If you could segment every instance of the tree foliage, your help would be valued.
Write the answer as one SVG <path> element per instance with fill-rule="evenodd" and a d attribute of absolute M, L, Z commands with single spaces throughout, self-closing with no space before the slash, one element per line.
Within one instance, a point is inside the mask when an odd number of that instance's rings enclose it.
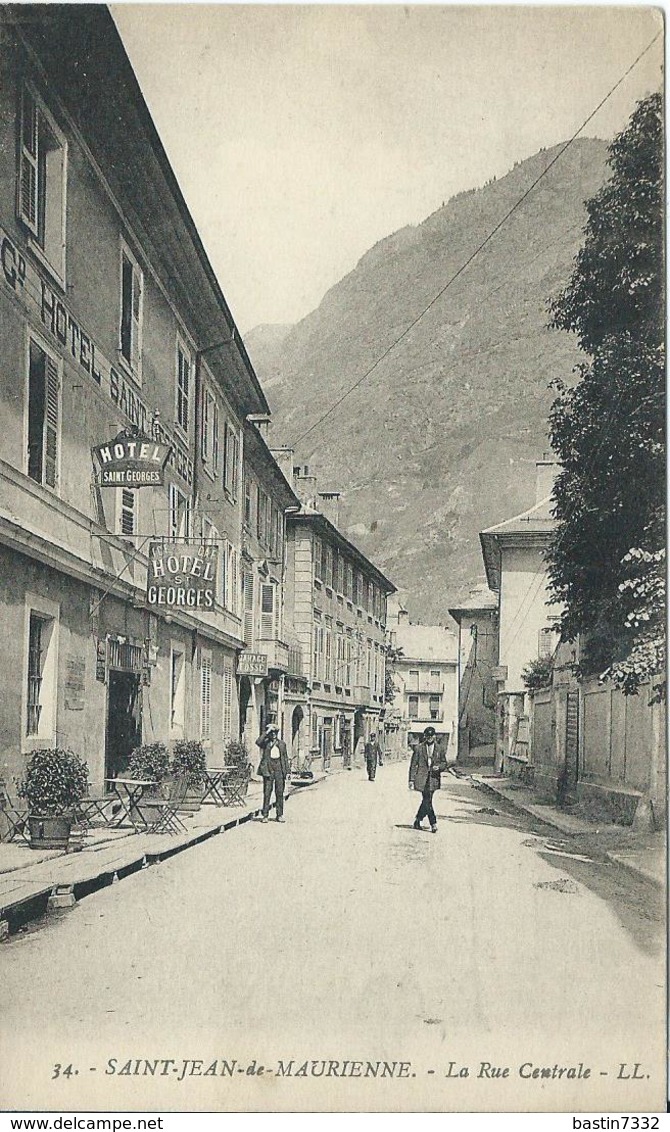
<path fill-rule="evenodd" d="M 656 93 L 639 103 L 628 125 L 609 147 L 610 179 L 586 205 L 588 217 L 584 239 L 569 283 L 552 306 L 552 325 L 575 334 L 587 359 L 578 367 L 576 384 L 555 383 L 556 396 L 550 415 L 550 436 L 561 465 L 554 492 L 556 526 L 549 554 L 549 574 L 553 600 L 562 604 L 561 635 L 568 642 L 581 635 L 582 670 L 604 672 L 629 694 L 664 665 L 664 548 L 665 456 L 663 232 L 663 141 L 661 96 Z"/>

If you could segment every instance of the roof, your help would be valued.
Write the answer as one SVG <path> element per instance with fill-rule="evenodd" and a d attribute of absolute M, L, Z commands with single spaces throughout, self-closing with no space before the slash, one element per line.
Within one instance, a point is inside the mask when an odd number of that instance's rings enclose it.
<path fill-rule="evenodd" d="M 320 512 L 303 507 L 298 514 L 287 514 L 287 523 L 292 524 L 307 525 L 315 528 L 321 535 L 326 537 L 349 554 L 359 567 L 372 576 L 386 594 L 396 593 L 396 587 L 383 573 L 378 567 L 365 556 L 361 550 L 352 543 Z"/>
<path fill-rule="evenodd" d="M 480 532 L 480 540 L 488 584 L 491 590 L 498 592 L 500 587 L 501 549 L 503 545 L 525 545 L 545 547 L 549 544 L 549 538 L 557 523 L 552 513 L 553 503 L 552 496 L 550 495 L 536 503 L 533 507 L 522 513 Z"/>
<path fill-rule="evenodd" d="M 265 482 L 265 486 L 270 487 L 274 497 L 283 509 L 291 507 L 296 508 L 300 506 L 300 501 L 287 479 L 259 430 L 253 423 L 246 421 L 244 432 L 244 460 Z"/>
<path fill-rule="evenodd" d="M 401 664 L 414 661 L 450 663 L 457 664 L 458 644 L 455 634 L 445 627 L 401 623 L 395 632 L 396 644 L 402 651 Z"/>
<path fill-rule="evenodd" d="M 484 612 L 498 610 L 498 595 L 482 584 L 469 592 L 468 597 L 462 601 L 460 605 L 448 609 L 449 614 L 459 623 L 462 616 L 476 612 Z"/>
<path fill-rule="evenodd" d="M 83 138 L 120 207 L 127 224 L 141 245 L 135 251 L 150 261 L 194 337 L 196 350 L 202 350 L 216 343 L 229 343 L 230 351 L 207 352 L 209 369 L 242 413 L 269 412 L 269 407 L 167 156 L 109 9 L 103 4 L 24 4 L 5 7 L 3 14 L 27 48 L 36 55 L 48 82 L 51 97 L 56 98 Z"/>

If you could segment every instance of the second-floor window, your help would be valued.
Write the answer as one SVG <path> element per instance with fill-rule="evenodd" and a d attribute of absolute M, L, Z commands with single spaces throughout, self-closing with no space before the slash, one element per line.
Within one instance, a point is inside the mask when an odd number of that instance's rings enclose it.
<path fill-rule="evenodd" d="M 408 699 L 408 715 L 409 719 L 418 719 L 419 698 L 418 695 L 410 695 Z"/>
<path fill-rule="evenodd" d="M 143 274 L 138 264 L 126 246 L 122 244 L 121 253 L 121 308 L 119 349 L 122 360 L 138 383 L 141 379 L 141 357 L 143 294 Z"/>
<path fill-rule="evenodd" d="M 244 480 L 244 523 L 249 527 L 251 527 L 253 519 L 252 487 L 252 483 L 249 477 L 245 475 Z"/>
<path fill-rule="evenodd" d="M 60 408 L 61 387 L 59 363 L 32 336 L 29 345 L 27 444 L 27 471 L 29 476 L 37 482 L 55 489 L 58 484 L 61 417 Z"/>
<path fill-rule="evenodd" d="M 190 354 L 182 342 L 178 340 L 177 347 L 176 399 L 176 423 L 184 433 L 188 433 L 190 417 L 191 371 L 192 364 Z"/>
<path fill-rule="evenodd" d="M 67 146 L 63 135 L 42 103 L 28 87 L 23 88 L 21 104 L 20 143 L 18 182 L 18 215 L 33 237 L 35 247 L 61 282 L 65 281 L 65 238 Z"/>
<path fill-rule="evenodd" d="M 220 439 L 219 432 L 219 409 L 215 398 L 209 390 L 205 390 L 203 394 L 202 406 L 201 445 L 202 460 L 213 475 L 218 474 L 219 468 Z"/>
<path fill-rule="evenodd" d="M 242 576 L 243 620 L 243 634 L 245 643 L 248 647 L 252 647 L 254 635 L 254 575 L 250 572 L 245 572 Z"/>
<path fill-rule="evenodd" d="M 224 456 L 223 483 L 224 489 L 229 495 L 233 501 L 237 500 L 239 479 L 240 440 L 238 433 L 227 421 L 224 428 Z"/>

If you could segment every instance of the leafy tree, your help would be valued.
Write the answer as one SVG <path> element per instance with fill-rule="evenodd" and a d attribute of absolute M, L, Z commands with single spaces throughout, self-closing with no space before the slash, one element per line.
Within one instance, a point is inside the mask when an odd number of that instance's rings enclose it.
<path fill-rule="evenodd" d="M 554 491 L 556 526 L 548 558 L 553 601 L 562 603 L 561 636 L 567 642 L 582 634 L 582 671 L 605 673 L 628 694 L 664 666 L 664 508 L 665 454 L 663 239 L 663 140 L 661 96 L 655 93 L 639 103 L 626 128 L 609 146 L 610 179 L 586 205 L 588 216 L 584 243 L 578 255 L 570 281 L 551 308 L 553 326 L 575 333 L 588 360 L 577 366 L 578 383 L 555 382 L 556 397 L 550 413 L 550 436 L 562 467 Z"/>

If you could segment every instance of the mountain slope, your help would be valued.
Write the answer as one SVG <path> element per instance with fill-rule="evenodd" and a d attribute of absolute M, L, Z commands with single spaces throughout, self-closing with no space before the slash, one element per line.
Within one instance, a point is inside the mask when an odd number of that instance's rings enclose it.
<path fill-rule="evenodd" d="M 557 154 L 557 149 L 541 152 L 516 166 L 506 177 L 455 197 L 418 226 L 404 228 L 374 246 L 308 317 L 270 341 L 259 327 L 245 341 L 261 379 L 266 382 L 273 413 L 272 445 L 295 444 L 297 461 L 310 464 L 323 489 L 341 489 L 344 494 L 340 525 L 406 594 L 413 618 L 445 620 L 447 610 L 483 573 L 478 536 L 480 529 L 522 510 L 534 502 L 535 462 L 547 449 L 546 426 L 552 377 L 568 377 L 578 358 L 574 344 L 565 333 L 547 329 L 547 301 L 568 278 L 585 219 L 584 202 L 605 180 L 606 143 L 587 139 L 574 143 L 509 219 L 406 336 L 327 420 L 305 436 L 309 428 L 380 356 L 433 299 Z"/>

